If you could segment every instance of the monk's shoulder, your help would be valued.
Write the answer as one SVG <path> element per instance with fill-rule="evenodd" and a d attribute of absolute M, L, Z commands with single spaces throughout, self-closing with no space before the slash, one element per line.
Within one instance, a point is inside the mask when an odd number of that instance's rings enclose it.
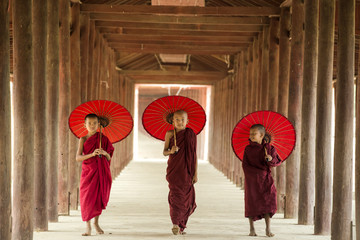
<path fill-rule="evenodd" d="M 193 129 L 187 127 L 186 129 L 188 133 L 192 135 L 192 136 L 196 136 L 195 131 L 194 133 Z"/>

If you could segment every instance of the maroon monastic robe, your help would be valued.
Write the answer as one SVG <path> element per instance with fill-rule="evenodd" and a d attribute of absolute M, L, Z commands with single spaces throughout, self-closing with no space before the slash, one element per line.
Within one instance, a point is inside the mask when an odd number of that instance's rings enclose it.
<path fill-rule="evenodd" d="M 170 154 L 168 161 L 167 173 L 166 178 L 169 184 L 169 190 L 168 200 L 170 208 L 170 214 L 172 223 L 178 225 L 181 231 L 185 229 L 188 218 L 194 211 L 196 207 L 195 198 L 195 190 L 192 182 L 195 171 L 197 158 L 196 153 L 196 135 L 191 128 L 186 128 L 186 129 L 176 133 L 177 145 L 179 147 L 179 151 L 175 154 Z M 172 137 L 170 140 L 169 149 L 174 145 L 174 140 Z"/>
<path fill-rule="evenodd" d="M 96 156 L 82 162 L 82 169 L 80 183 L 80 200 L 81 212 L 83 221 L 90 221 L 92 218 L 101 214 L 102 210 L 106 208 L 109 198 L 112 180 L 110 169 L 110 161 L 107 160 L 105 156 L 100 157 Z M 93 153 L 95 149 L 99 148 L 100 133 L 96 133 L 84 142 L 83 153 L 85 155 Z M 102 148 L 112 156 L 114 149 L 110 141 L 106 136 L 102 135 Z"/>
<path fill-rule="evenodd" d="M 242 164 L 245 176 L 245 217 L 251 218 L 255 221 L 264 217 L 264 215 L 268 213 L 271 217 L 277 212 L 277 193 L 271 173 L 271 168 L 281 164 L 281 160 L 276 152 L 276 149 L 268 143 L 260 144 L 250 141 L 250 144 L 245 149 Z M 264 148 L 266 148 L 268 154 L 272 156 L 272 161 L 267 162 L 265 158 L 265 152 Z"/>

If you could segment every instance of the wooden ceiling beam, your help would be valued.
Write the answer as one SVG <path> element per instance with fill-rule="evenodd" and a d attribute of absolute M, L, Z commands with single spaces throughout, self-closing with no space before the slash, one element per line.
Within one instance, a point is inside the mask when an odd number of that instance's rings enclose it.
<path fill-rule="evenodd" d="M 165 35 L 140 35 L 135 34 L 133 35 L 111 34 L 103 34 L 104 39 L 105 39 L 109 42 L 136 41 L 176 41 L 181 42 L 179 41 L 200 42 L 222 42 L 245 43 L 249 43 L 253 42 L 254 36 L 187 36 L 181 35 L 183 36 Z M 99 32 L 102 33 L 102 31 Z"/>
<path fill-rule="evenodd" d="M 144 36 L 148 35 L 169 36 L 209 36 L 213 37 L 218 36 L 256 36 L 262 30 L 257 31 L 241 32 L 228 32 L 206 31 L 199 31 L 177 30 L 169 30 L 147 29 L 127 28 L 123 28 L 121 34 L 128 35 L 144 35 Z"/>
<path fill-rule="evenodd" d="M 95 27 L 104 27 L 115 30 L 121 32 L 123 28 L 131 28 L 148 29 L 165 30 L 169 29 L 176 30 L 181 30 L 204 31 L 210 31 L 227 32 L 231 31 L 232 32 L 242 32 L 257 31 L 262 30 L 262 25 L 243 25 L 215 24 L 211 25 L 205 24 L 184 24 L 162 23 L 143 23 L 116 21 L 95 21 Z"/>
<path fill-rule="evenodd" d="M 212 84 L 216 81 L 221 80 L 227 77 L 227 72 L 211 71 L 173 71 L 151 70 L 119 70 L 119 73 L 127 76 L 137 83 L 172 83 L 176 81 L 176 83 L 181 83 L 178 81 L 185 81 L 183 83 L 188 83 L 190 82 L 196 84 Z"/>
<path fill-rule="evenodd" d="M 213 47 L 199 45 L 189 46 L 162 45 L 146 44 L 124 44 L 118 43 L 120 44 L 109 44 L 111 48 L 118 52 L 137 53 L 147 53 L 158 54 L 162 53 L 166 54 L 186 54 L 209 55 L 235 54 L 245 49 L 247 49 L 248 45 L 244 46 L 234 47 L 221 46 Z"/>
<path fill-rule="evenodd" d="M 134 14 L 156 14 L 179 15 L 213 16 L 224 16 L 228 15 L 233 16 L 280 16 L 280 7 L 207 7 L 185 6 L 150 6 L 138 5 L 134 6 L 128 5 L 120 5 L 98 4 L 81 4 L 81 12 L 89 12 L 104 13 L 108 14 L 111 13 Z"/>
<path fill-rule="evenodd" d="M 237 25 L 265 25 L 269 24 L 269 17 L 239 17 L 235 16 L 221 17 L 199 16 L 181 16 L 159 15 L 134 14 L 130 15 L 117 13 L 108 14 L 110 13 L 90 13 L 90 19 L 95 20 L 119 21 L 124 22 L 132 22 L 155 23 L 162 23 L 185 24 L 202 24 L 207 25 L 218 24 L 222 25 L 226 24 Z"/>
<path fill-rule="evenodd" d="M 234 46 L 232 47 L 241 46 L 245 46 L 244 44 L 250 45 L 251 41 L 239 41 L 235 42 L 225 41 L 194 41 L 174 40 L 168 40 L 166 39 L 160 40 L 146 39 L 148 40 L 143 39 L 139 40 L 121 40 L 117 38 L 115 39 L 106 39 L 109 44 L 117 44 L 115 43 L 122 44 L 130 43 L 139 44 L 146 44 L 167 45 L 193 45 L 214 46 Z"/>

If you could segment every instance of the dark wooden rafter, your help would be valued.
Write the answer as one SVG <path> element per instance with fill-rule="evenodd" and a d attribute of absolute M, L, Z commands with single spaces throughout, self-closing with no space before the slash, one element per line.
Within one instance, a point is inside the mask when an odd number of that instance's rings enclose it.
<path fill-rule="evenodd" d="M 92 4 L 82 4 L 81 9 L 82 12 L 88 12 L 105 13 L 107 14 L 122 13 L 118 15 L 129 14 L 163 14 L 172 15 L 181 14 L 201 16 L 213 15 L 220 16 L 261 16 L 280 15 L 280 7 L 205 7 L 183 6 L 136 6 L 126 5 Z"/>
<path fill-rule="evenodd" d="M 107 33 L 102 35 L 109 43 L 114 42 L 119 42 L 132 41 L 136 42 L 151 41 L 182 41 L 199 42 L 203 43 L 204 42 L 218 42 L 241 43 L 251 43 L 254 37 L 255 36 L 198 36 L 184 35 L 180 36 L 172 35 L 156 35 L 148 34 L 150 35 L 138 34 L 131 34 L 124 35 L 111 33 Z M 256 35 L 255 33 L 252 35 Z"/>
<path fill-rule="evenodd" d="M 203 55 L 220 54 L 218 55 L 227 54 L 234 54 L 242 50 L 247 47 L 242 46 L 236 47 L 226 47 L 228 46 L 221 47 L 217 47 L 213 49 L 209 48 L 209 46 L 199 45 L 187 46 L 189 45 L 178 46 L 174 49 L 174 45 L 166 45 L 144 44 L 129 44 L 116 43 L 108 45 L 116 51 L 127 52 L 156 53 L 179 54 L 196 54 Z"/>
<path fill-rule="evenodd" d="M 223 24 L 196 24 L 198 23 L 190 24 L 163 23 L 138 22 L 133 22 L 121 20 L 120 21 L 96 20 L 96 25 L 100 30 L 102 26 L 107 28 L 105 30 L 109 31 L 113 33 L 123 33 L 123 29 L 128 29 L 126 28 L 135 29 L 145 29 L 166 30 L 170 29 L 175 30 L 198 31 L 216 31 L 221 33 L 225 32 L 240 32 L 238 33 L 247 32 L 252 32 L 261 30 L 262 25 L 266 24 L 251 25 L 247 25 Z"/>
<path fill-rule="evenodd" d="M 170 78 L 172 83 L 173 82 L 178 84 L 183 83 L 187 83 L 191 80 L 191 84 L 212 84 L 219 79 L 222 79 L 228 75 L 225 73 L 214 71 L 198 71 L 200 72 L 194 71 L 190 72 L 182 71 L 164 71 L 160 70 L 156 71 L 146 71 L 146 74 L 143 70 L 136 71 L 138 70 L 123 70 L 118 72 L 128 77 L 136 83 L 155 83 L 153 84 L 170 83 L 169 80 Z"/>
<path fill-rule="evenodd" d="M 269 24 L 269 20 L 267 17 L 259 16 L 183 16 L 159 15 L 133 14 L 105 13 L 99 13 L 89 12 L 91 19 L 95 20 L 112 21 L 113 25 L 115 21 L 120 22 L 126 22 L 147 23 L 151 23 L 174 24 L 185 27 L 185 24 L 194 25 L 194 24 L 211 25 L 229 25 L 227 24 L 236 25 L 233 27 L 240 25 L 265 25 Z"/>

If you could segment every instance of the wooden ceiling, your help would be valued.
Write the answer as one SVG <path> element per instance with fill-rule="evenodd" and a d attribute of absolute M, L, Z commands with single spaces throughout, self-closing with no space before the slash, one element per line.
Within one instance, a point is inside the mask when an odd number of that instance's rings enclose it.
<path fill-rule="evenodd" d="M 96 29 L 116 54 L 116 64 L 120 73 L 125 74 L 138 82 L 150 83 L 156 79 L 157 83 L 165 83 L 170 80 L 178 80 L 178 83 L 211 84 L 215 81 L 223 78 L 233 70 L 234 56 L 240 51 L 249 47 L 262 30 L 264 26 L 269 25 L 271 17 L 279 16 L 281 4 L 290 0 L 205 0 L 205 7 L 181 6 L 151 6 L 151 0 L 81 0 L 81 13 L 89 16 Z M 360 40 L 360 0 L 357 0 L 356 19 L 356 69 L 354 73 L 358 74 L 358 56 Z M 186 54 L 186 63 L 169 63 L 162 61 L 161 54 Z M 334 78 L 336 78 L 336 45 L 335 47 L 334 70 Z"/>
<path fill-rule="evenodd" d="M 205 7 L 183 6 L 151 6 L 151 0 L 83 0 L 80 9 L 83 14 L 88 14 L 91 20 L 95 25 L 97 30 L 116 53 L 117 58 L 116 62 L 120 72 L 141 83 L 149 83 L 154 80 L 158 83 L 165 83 L 176 78 L 178 83 L 191 82 L 195 84 L 210 84 L 227 76 L 228 72 L 232 71 L 234 55 L 247 48 L 270 21 L 270 17 L 280 15 L 280 5 L 284 0 L 213 0 L 205 1 Z M 186 54 L 186 63 L 167 63 L 162 60 L 160 54 Z"/>

